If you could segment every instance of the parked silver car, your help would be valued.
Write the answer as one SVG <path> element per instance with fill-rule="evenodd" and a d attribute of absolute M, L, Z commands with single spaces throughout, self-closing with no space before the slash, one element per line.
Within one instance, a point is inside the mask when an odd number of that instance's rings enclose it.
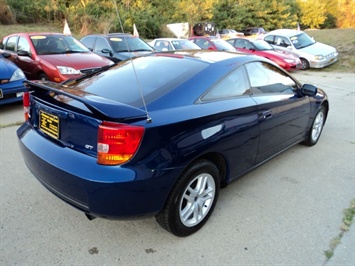
<path fill-rule="evenodd" d="M 301 59 L 302 65 L 301 69 L 305 70 L 309 68 L 322 68 L 330 65 L 334 63 L 338 60 L 338 54 L 337 49 L 333 47 L 316 41 L 304 32 L 296 30 L 288 29 L 278 29 L 270 32 L 262 37 L 265 41 L 274 46 L 275 49 L 283 50 L 289 52 L 293 53 Z"/>

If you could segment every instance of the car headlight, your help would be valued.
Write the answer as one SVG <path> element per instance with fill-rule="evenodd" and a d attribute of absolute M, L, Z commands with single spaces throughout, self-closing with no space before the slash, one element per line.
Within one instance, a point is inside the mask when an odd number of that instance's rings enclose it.
<path fill-rule="evenodd" d="M 25 76 L 22 70 L 21 69 L 17 69 L 13 74 L 10 79 L 10 82 L 16 81 L 22 79 L 26 78 L 25 77 Z"/>
<path fill-rule="evenodd" d="M 324 56 L 322 55 L 315 55 L 314 58 L 316 60 L 323 60 L 324 58 Z"/>
<path fill-rule="evenodd" d="M 284 60 L 288 63 L 295 63 L 295 60 L 293 59 L 286 59 Z"/>
<path fill-rule="evenodd" d="M 65 75 L 80 74 L 82 73 L 80 71 L 70 67 L 62 66 L 57 66 L 57 67 L 61 74 Z"/>

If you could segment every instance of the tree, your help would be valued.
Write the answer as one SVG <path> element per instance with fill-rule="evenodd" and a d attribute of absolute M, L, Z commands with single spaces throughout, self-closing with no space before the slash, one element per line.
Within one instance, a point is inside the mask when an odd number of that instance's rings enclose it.
<path fill-rule="evenodd" d="M 323 24 L 326 19 L 326 10 L 324 1 L 318 0 L 297 0 L 298 3 L 301 11 L 301 16 L 300 21 L 302 25 L 312 28 L 318 28 Z"/>
<path fill-rule="evenodd" d="M 292 12 L 291 5 L 288 5 L 286 0 L 264 0 L 260 1 L 250 0 L 241 0 L 237 1 L 229 0 L 220 0 L 214 7 L 213 13 L 216 23 L 220 26 L 229 28 L 242 29 L 249 27 L 259 26 L 269 30 L 280 28 L 296 27 L 297 23 L 297 15 Z"/>

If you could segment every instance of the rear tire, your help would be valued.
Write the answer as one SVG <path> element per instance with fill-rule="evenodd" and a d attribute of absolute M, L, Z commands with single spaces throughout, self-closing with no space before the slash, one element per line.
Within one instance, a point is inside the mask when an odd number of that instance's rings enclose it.
<path fill-rule="evenodd" d="M 303 143 L 308 146 L 312 146 L 316 144 L 318 141 L 322 132 L 326 117 L 326 110 L 324 106 L 321 106 L 314 119 L 311 127 L 308 133 L 307 140 Z"/>
<path fill-rule="evenodd" d="M 219 172 L 216 166 L 208 160 L 199 160 L 187 169 L 180 177 L 170 193 L 163 209 L 155 218 L 159 225 L 176 236 L 183 237 L 193 234 L 201 228 L 207 221 L 213 211 L 219 196 L 220 182 Z"/>

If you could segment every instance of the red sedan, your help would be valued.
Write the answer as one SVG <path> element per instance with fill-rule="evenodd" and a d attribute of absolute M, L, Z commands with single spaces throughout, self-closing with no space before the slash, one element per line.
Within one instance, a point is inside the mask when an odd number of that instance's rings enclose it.
<path fill-rule="evenodd" d="M 239 51 L 250 54 L 253 54 L 264 57 L 274 62 L 283 68 L 289 71 L 292 70 L 297 70 L 301 68 L 301 62 L 299 58 L 289 53 L 281 51 L 275 50 L 271 45 L 266 42 L 262 40 L 253 39 L 237 38 L 232 38 L 227 40 L 225 40 Z"/>
<path fill-rule="evenodd" d="M 0 45 L 1 49 L 11 54 L 10 60 L 14 62 L 25 74 L 27 79 L 34 80 L 38 79 L 59 82 L 84 74 L 89 73 L 101 67 L 113 64 L 112 61 L 104 57 L 97 55 L 92 52 L 72 36 L 65 35 L 58 33 L 17 33 L 4 37 Z"/>

